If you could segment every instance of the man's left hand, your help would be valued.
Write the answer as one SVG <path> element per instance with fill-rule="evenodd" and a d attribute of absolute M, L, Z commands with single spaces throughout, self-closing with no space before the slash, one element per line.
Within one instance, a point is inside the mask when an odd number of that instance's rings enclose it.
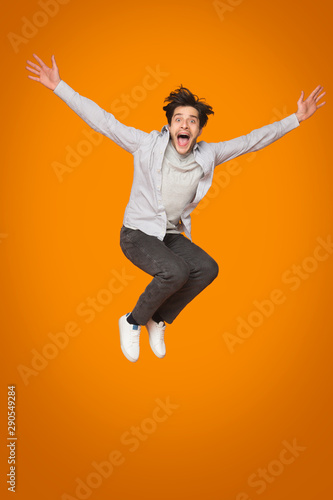
<path fill-rule="evenodd" d="M 296 113 L 295 113 L 297 117 L 299 122 L 303 121 L 310 117 L 314 114 L 316 110 L 323 106 L 327 102 L 322 102 L 321 104 L 317 104 L 322 97 L 327 93 L 323 92 L 320 96 L 319 93 L 323 90 L 322 86 L 318 85 L 307 98 L 304 102 L 303 100 L 304 96 L 304 92 L 302 90 L 299 100 L 297 101 L 298 109 Z"/>

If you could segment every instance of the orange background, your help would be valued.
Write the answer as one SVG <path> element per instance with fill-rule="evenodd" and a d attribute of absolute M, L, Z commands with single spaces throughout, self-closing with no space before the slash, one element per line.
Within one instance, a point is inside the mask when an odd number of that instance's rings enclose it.
<path fill-rule="evenodd" d="M 7 385 L 17 385 L 17 499 L 55 499 L 84 498 L 84 493 L 76 493 L 77 479 L 95 483 L 85 495 L 95 500 L 160 499 L 264 500 L 327 498 L 331 496 L 332 440 L 332 291 L 333 254 L 299 280 L 297 291 L 284 277 L 296 264 L 310 268 L 318 238 L 332 238 L 331 102 L 332 7 L 330 2 L 245 0 L 224 2 L 228 9 L 219 15 L 212 1 L 82 2 L 71 0 L 14 49 L 7 34 L 21 35 L 25 19 L 42 24 L 46 18 L 35 14 L 42 9 L 37 1 L 26 0 L 8 4 L 2 15 L 2 133 L 0 249 L 1 281 L 1 496 L 8 495 L 5 474 L 9 472 L 6 417 Z M 223 184 L 221 176 L 193 215 L 193 240 L 214 257 L 221 267 L 218 279 L 183 311 L 166 333 L 167 356 L 161 361 L 150 350 L 146 329 L 142 329 L 140 361 L 132 365 L 119 350 L 118 318 L 131 309 L 150 278 L 130 264 L 119 248 L 119 233 L 132 182 L 132 156 L 105 138 L 87 149 L 78 166 L 57 179 L 53 162 L 65 164 L 68 148 L 79 149 L 89 127 L 47 88 L 27 78 L 26 61 L 35 53 L 49 65 L 55 53 L 61 78 L 82 95 L 89 97 L 109 112 L 124 93 L 132 96 L 133 107 L 125 106 L 123 123 L 147 131 L 160 130 L 166 121 L 162 108 L 164 98 L 182 82 L 215 108 L 201 139 L 214 142 L 234 138 L 294 112 L 302 89 L 307 95 L 320 83 L 327 92 L 327 104 L 305 123 L 262 151 L 238 158 L 233 165 L 239 173 Z M 256 310 L 254 302 L 267 300 L 275 289 L 280 289 L 285 300 L 230 352 L 224 332 L 236 335 L 238 318 L 246 319 Z M 107 461 L 115 449 L 124 459 L 106 479 L 96 474 L 93 464 Z M 45 346 L 72 321 L 78 332 L 62 350 Z M 18 366 L 31 367 L 35 352 L 51 355 L 43 367 L 23 379 Z M 163 73 L 153 90 L 141 90 L 148 66 Z M 291 464 L 280 463 L 286 442 L 303 447 Z M 89 297 L 104 301 L 90 317 L 81 314 Z M 132 434 L 133 426 L 142 428 L 142 438 L 132 438 L 132 447 L 123 437 Z M 259 479 L 259 469 L 268 469 L 268 479 L 254 486 L 249 477 Z M 104 292 L 115 273 L 123 274 L 122 281 L 113 281 L 113 292 Z M 157 400 L 174 404 L 168 415 L 158 405 Z M 216 171 L 229 171 L 225 163 Z"/>

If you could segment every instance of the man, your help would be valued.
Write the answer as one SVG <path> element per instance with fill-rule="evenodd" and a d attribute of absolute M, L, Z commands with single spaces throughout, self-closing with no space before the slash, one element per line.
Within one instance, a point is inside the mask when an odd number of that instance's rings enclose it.
<path fill-rule="evenodd" d="M 96 131 L 108 137 L 134 156 L 134 178 L 129 202 L 126 208 L 120 235 L 120 245 L 126 257 L 135 265 L 153 277 L 131 312 L 122 316 L 119 321 L 121 349 L 128 360 L 135 362 L 139 359 L 141 326 L 146 324 L 150 345 L 156 356 L 163 358 L 166 352 L 164 338 L 166 323 L 171 324 L 185 306 L 215 279 L 218 273 L 218 265 L 207 253 L 191 241 L 191 223 L 190 214 L 210 188 L 215 167 L 240 155 L 262 149 L 295 128 L 325 103 L 317 104 L 326 92 L 320 94 L 323 88 L 318 85 L 305 101 L 303 90 L 297 104 L 297 112 L 281 120 L 253 131 L 249 134 L 232 140 L 216 143 L 197 142 L 210 114 L 214 113 L 211 107 L 181 85 L 164 100 L 169 103 L 164 107 L 168 122 L 160 132 L 155 130 L 149 133 L 122 124 L 112 115 L 87 98 L 81 96 L 60 79 L 58 67 L 53 55 L 51 69 L 34 53 L 38 64 L 28 61 L 27 69 L 37 76 L 28 75 L 31 79 L 40 82 L 56 94 Z"/>

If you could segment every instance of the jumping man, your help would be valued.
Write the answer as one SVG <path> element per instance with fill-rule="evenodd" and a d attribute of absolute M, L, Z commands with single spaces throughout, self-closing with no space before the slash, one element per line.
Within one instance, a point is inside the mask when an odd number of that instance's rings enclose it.
<path fill-rule="evenodd" d="M 283 119 L 255 130 L 248 134 L 231 140 L 216 143 L 196 142 L 210 115 L 214 113 L 212 107 L 181 85 L 164 100 L 167 104 L 163 107 L 168 122 L 160 131 L 154 130 L 149 133 L 122 124 L 112 115 L 87 98 L 80 95 L 61 79 L 54 55 L 52 58 L 52 68 L 48 67 L 35 53 L 34 57 L 39 64 L 29 61 L 26 69 L 37 76 L 28 75 L 30 79 L 41 83 L 59 97 L 93 129 L 111 139 L 134 156 L 134 177 L 129 201 L 124 214 L 123 225 L 120 231 L 120 246 L 125 256 L 135 265 L 153 277 L 130 313 L 125 314 L 119 320 L 121 350 L 129 361 L 135 362 L 139 359 L 141 326 L 147 326 L 150 345 L 155 355 L 162 359 L 166 352 L 164 337 L 166 324 L 171 324 L 187 304 L 191 301 L 215 279 L 218 273 L 218 266 L 214 259 L 191 240 L 191 213 L 206 194 L 211 186 L 215 167 L 238 156 L 264 148 L 299 126 L 301 122 L 312 116 L 326 102 L 318 103 L 325 94 L 321 85 L 317 86 L 305 100 L 303 90 L 297 104 L 298 111 Z"/>

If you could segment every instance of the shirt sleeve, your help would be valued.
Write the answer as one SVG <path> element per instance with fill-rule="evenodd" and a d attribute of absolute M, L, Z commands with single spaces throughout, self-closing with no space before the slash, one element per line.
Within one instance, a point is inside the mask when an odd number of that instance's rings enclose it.
<path fill-rule="evenodd" d="M 94 102 L 87 98 L 82 96 L 72 89 L 68 84 L 61 80 L 53 91 L 59 97 L 79 116 L 94 130 L 104 135 L 109 138 L 121 147 L 130 153 L 134 153 L 149 134 L 143 131 L 124 125 L 115 118 L 114 115 L 104 110 Z"/>
<path fill-rule="evenodd" d="M 263 148 L 274 142 L 292 130 L 300 125 L 295 112 L 289 116 L 281 120 L 254 130 L 250 133 L 231 140 L 217 143 L 210 143 L 213 145 L 215 152 L 215 166 L 249 152 L 253 152 Z"/>

